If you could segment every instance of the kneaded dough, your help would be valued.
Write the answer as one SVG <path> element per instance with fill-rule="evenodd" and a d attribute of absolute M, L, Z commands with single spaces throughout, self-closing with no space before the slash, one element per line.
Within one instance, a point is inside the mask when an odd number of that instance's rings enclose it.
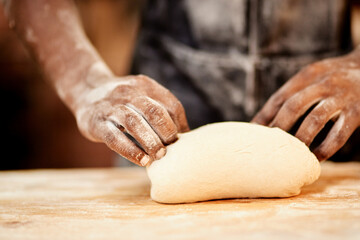
<path fill-rule="evenodd" d="M 179 135 L 179 139 L 173 144 L 167 147 L 167 153 L 162 159 L 155 161 L 146 169 L 151 182 L 151 198 L 157 202 L 166 203 L 177 203 L 194 202 L 215 199 L 233 198 L 288 197 L 300 194 L 301 187 L 312 183 L 319 177 L 321 169 L 318 160 L 305 144 L 293 136 L 277 128 L 271 128 L 254 124 L 241 122 L 223 122 L 203 126 L 190 132 Z"/>

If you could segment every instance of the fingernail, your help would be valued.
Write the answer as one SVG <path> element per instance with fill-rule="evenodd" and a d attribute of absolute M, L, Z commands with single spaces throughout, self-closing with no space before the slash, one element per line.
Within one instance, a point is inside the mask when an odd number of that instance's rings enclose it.
<path fill-rule="evenodd" d="M 144 155 L 144 157 L 140 160 L 140 164 L 143 166 L 146 166 L 150 161 L 151 160 L 149 156 L 148 155 Z"/>
<path fill-rule="evenodd" d="M 155 155 L 155 156 L 157 160 L 163 157 L 166 153 L 166 148 L 161 148 Z"/>

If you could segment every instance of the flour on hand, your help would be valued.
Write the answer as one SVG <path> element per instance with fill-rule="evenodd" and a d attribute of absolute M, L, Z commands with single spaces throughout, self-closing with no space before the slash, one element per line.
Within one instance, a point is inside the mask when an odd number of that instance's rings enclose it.
<path fill-rule="evenodd" d="M 223 122 L 204 126 L 187 133 L 180 134 L 178 141 L 167 147 L 167 154 L 162 159 L 155 161 L 146 169 L 152 184 L 151 191 L 151 196 L 154 201 L 165 203 L 178 203 L 204 201 L 213 199 L 236 198 L 288 197 L 300 194 L 301 188 L 314 182 L 319 177 L 321 168 L 317 159 L 304 143 L 293 136 L 277 128 L 273 128 L 242 122 Z"/>

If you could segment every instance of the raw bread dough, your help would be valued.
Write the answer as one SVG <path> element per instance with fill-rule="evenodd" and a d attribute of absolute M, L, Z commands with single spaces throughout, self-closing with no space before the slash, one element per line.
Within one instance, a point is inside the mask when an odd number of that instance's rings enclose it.
<path fill-rule="evenodd" d="M 157 202 L 168 203 L 180 203 L 229 198 L 287 197 L 299 194 L 303 186 L 313 183 L 319 177 L 321 168 L 317 159 L 304 143 L 293 136 L 277 128 L 273 128 L 242 122 L 223 122 L 204 126 L 187 133 L 181 134 L 177 142 L 167 147 L 167 154 L 162 159 L 155 161 L 146 169 L 152 184 L 151 191 L 151 198 Z"/>

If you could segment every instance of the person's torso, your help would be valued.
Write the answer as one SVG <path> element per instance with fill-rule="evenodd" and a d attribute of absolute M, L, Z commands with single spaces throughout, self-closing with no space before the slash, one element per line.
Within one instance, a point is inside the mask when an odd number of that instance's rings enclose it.
<path fill-rule="evenodd" d="M 303 66 L 320 59 L 338 55 L 349 50 L 351 46 L 349 24 L 349 5 L 348 1 L 330 0 L 206 0 L 199 1 L 189 0 L 150 0 L 144 13 L 143 24 L 136 59 L 137 70 L 154 78 L 174 92 L 183 103 L 187 111 L 196 119 L 207 114 L 201 114 L 202 109 L 207 105 L 221 115 L 221 120 L 248 120 L 270 95 Z M 197 93 L 200 97 L 192 96 Z"/>

